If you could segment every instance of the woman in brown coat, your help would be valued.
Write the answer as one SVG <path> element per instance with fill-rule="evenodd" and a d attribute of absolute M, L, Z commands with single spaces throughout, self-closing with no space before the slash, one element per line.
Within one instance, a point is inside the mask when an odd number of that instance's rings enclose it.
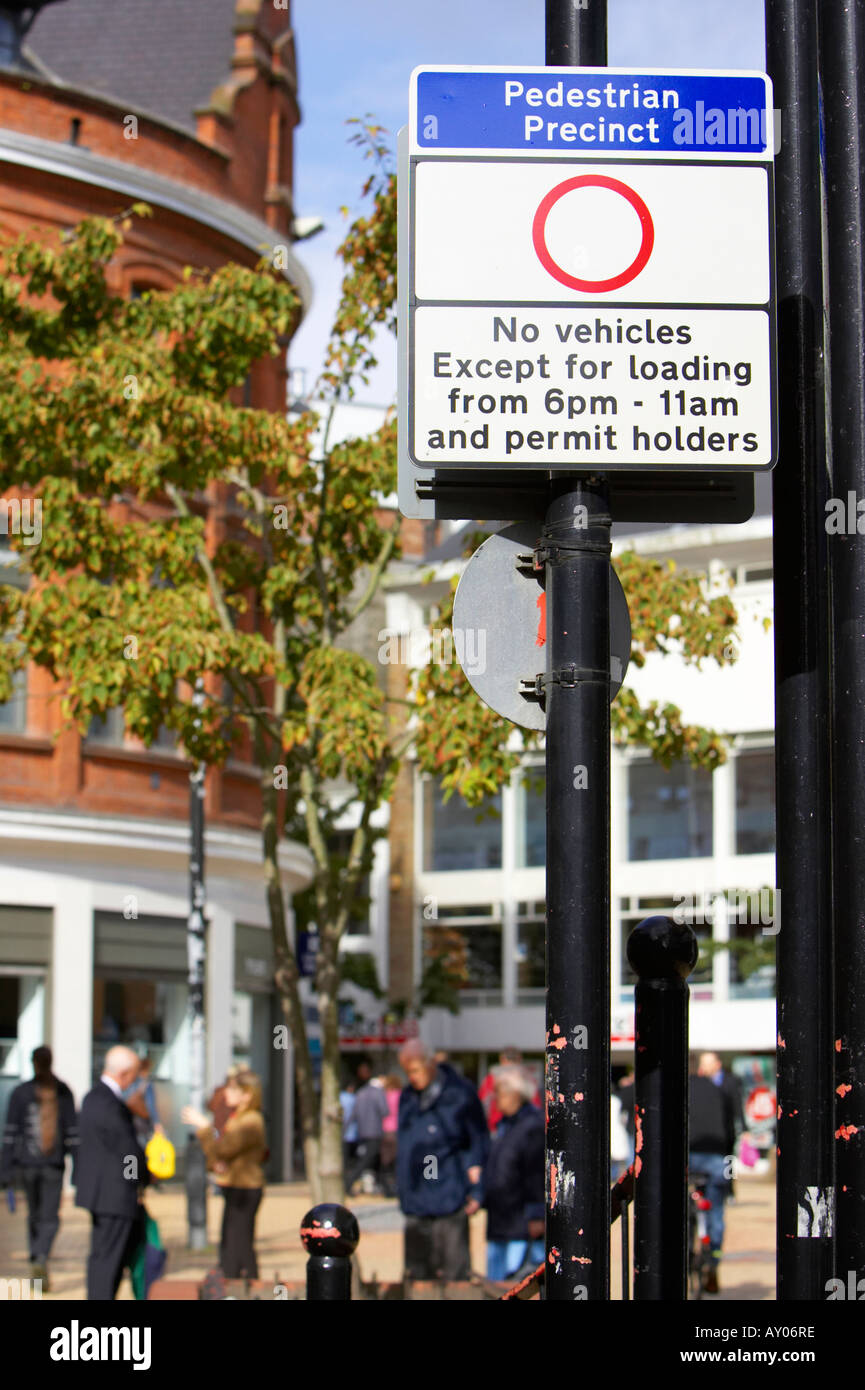
<path fill-rule="evenodd" d="M 200 1143 L 225 1199 L 220 1249 L 220 1267 L 226 1278 L 259 1277 L 254 1245 L 255 1220 L 265 1186 L 263 1165 L 267 1151 L 265 1131 L 261 1108 L 261 1086 L 259 1078 L 252 1072 L 244 1070 L 225 1084 L 225 1101 L 233 1111 L 221 1136 L 217 1134 L 207 1116 L 187 1105 L 182 1112 L 184 1122 L 195 1126 Z"/>

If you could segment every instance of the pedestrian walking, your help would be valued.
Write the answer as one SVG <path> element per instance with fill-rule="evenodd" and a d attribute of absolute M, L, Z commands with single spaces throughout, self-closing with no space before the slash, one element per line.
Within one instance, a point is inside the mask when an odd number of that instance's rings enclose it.
<path fill-rule="evenodd" d="M 355 1096 L 356 1082 L 350 1078 L 340 1091 L 340 1103 L 342 1118 L 343 1160 L 343 1181 L 348 1192 L 348 1175 L 352 1168 L 357 1139 L 357 1128 L 354 1118 Z"/>
<path fill-rule="evenodd" d="M 206 1105 L 212 1116 L 212 1125 L 218 1136 L 223 1133 L 228 1120 L 232 1112 L 226 1101 L 226 1087 L 245 1069 L 239 1065 L 234 1064 L 228 1068 L 225 1081 L 220 1086 L 216 1087 Z"/>
<path fill-rule="evenodd" d="M 732 1072 L 726 1069 L 719 1054 L 713 1051 L 707 1051 L 700 1054 L 697 1070 L 699 1074 L 708 1077 L 724 1094 L 727 1100 L 732 1118 L 734 1133 L 734 1145 L 729 1149 L 731 1153 L 746 1129 L 744 1110 L 743 1089 L 740 1079 Z M 732 1199 L 735 1194 L 735 1181 L 731 1175 L 729 1182 L 728 1197 Z"/>
<path fill-rule="evenodd" d="M 139 1058 L 130 1048 L 120 1045 L 111 1048 L 105 1058 L 100 1079 L 83 1100 L 79 1122 L 79 1150 L 76 1168 L 76 1205 L 90 1211 L 92 1225 L 87 1270 L 87 1296 L 90 1301 L 110 1301 L 115 1298 L 124 1270 L 132 1262 L 143 1237 L 145 1213 L 139 1197 L 148 1177 L 145 1155 L 136 1138 L 132 1116 L 121 1095 L 135 1081 L 139 1070 Z"/>
<path fill-rule="evenodd" d="M 49 1291 L 48 1259 L 59 1227 L 59 1213 L 66 1157 L 72 1156 L 74 1174 L 78 1148 L 78 1126 L 73 1095 L 69 1087 L 52 1073 L 52 1049 L 43 1045 L 34 1050 L 31 1057 L 34 1073 L 33 1079 L 16 1087 L 10 1095 L 0 1156 L 0 1186 L 14 1188 L 17 1179 L 25 1194 L 28 1216 L 28 1240 L 32 1279 L 41 1279 L 43 1293 Z"/>
<path fill-rule="evenodd" d="M 190 1106 L 185 1106 L 180 1114 L 184 1122 L 196 1128 L 197 1136 L 225 1199 L 220 1248 L 220 1267 L 224 1277 L 258 1279 L 258 1265 L 254 1246 L 256 1218 L 265 1186 L 264 1167 L 267 1149 L 264 1121 L 261 1112 L 262 1093 L 260 1080 L 254 1072 L 243 1070 L 225 1085 L 225 1101 L 232 1113 L 226 1123 L 223 1134 L 219 1137 L 207 1116 Z"/>
<path fill-rule="evenodd" d="M 357 1131 L 356 1150 L 346 1180 L 346 1189 L 349 1196 L 356 1181 L 361 1178 L 363 1190 L 370 1194 L 378 1190 L 381 1161 L 383 1122 L 388 1117 L 389 1111 L 382 1078 L 370 1077 L 356 1093 L 353 1118 Z"/>
<path fill-rule="evenodd" d="M 615 1091 L 621 1102 L 621 1115 L 628 1137 L 627 1164 L 633 1163 L 635 1156 L 636 1122 L 634 1094 L 634 1088 L 635 1074 L 633 1069 L 628 1069 L 621 1078 Z"/>
<path fill-rule="evenodd" d="M 626 1170 L 632 1160 L 631 1141 L 627 1126 L 624 1105 L 616 1089 L 610 1095 L 610 1137 L 611 1181 L 615 1182 Z"/>
<path fill-rule="evenodd" d="M 436 1064 L 431 1048 L 419 1040 L 412 1040 L 400 1051 L 399 1060 L 408 1082 L 400 1098 L 397 1137 L 397 1182 L 400 1205 L 405 1217 L 404 1242 L 405 1277 L 410 1280 L 468 1280 L 471 1270 L 468 1217 L 479 1209 L 482 1195 L 481 1178 L 490 1145 L 484 1112 L 474 1088 L 448 1064 Z"/>
<path fill-rule="evenodd" d="M 545 1132 L 543 1115 L 533 1104 L 534 1082 L 520 1066 L 514 1064 L 496 1067 L 493 1072 L 494 1100 L 501 1117 L 491 1142 L 489 1156 L 483 1173 L 484 1205 L 487 1211 L 487 1278 L 502 1282 L 511 1277 L 527 1262 L 535 1267 L 544 1261 L 544 1156 Z"/>
<path fill-rule="evenodd" d="M 133 1123 L 138 1141 L 142 1148 L 146 1148 L 148 1141 L 155 1132 L 164 1133 L 164 1129 L 159 1119 L 154 1086 L 151 1074 L 152 1065 L 149 1057 L 145 1054 L 140 1057 L 139 1075 L 134 1083 L 124 1092 L 123 1099 L 133 1116 Z"/>
<path fill-rule="evenodd" d="M 494 1132 L 502 1117 L 495 1099 L 495 1075 L 497 1068 L 493 1068 L 482 1081 L 478 1091 L 478 1096 L 485 1111 L 490 1132 Z M 522 1066 L 522 1053 L 516 1048 L 508 1047 L 501 1050 L 498 1055 L 498 1066 Z M 534 1105 L 539 1106 L 540 1098 L 537 1087 L 533 1082 L 531 1100 Z"/>
<path fill-rule="evenodd" d="M 729 1094 L 705 1075 L 694 1073 L 689 1077 L 689 1173 L 705 1175 L 704 1195 L 709 1205 L 706 1215 L 707 1232 L 713 1264 L 703 1273 L 704 1291 L 711 1293 L 719 1292 L 719 1269 L 725 1228 L 724 1207 L 729 1191 L 735 1133 L 733 1107 Z"/>
<path fill-rule="evenodd" d="M 719 1054 L 713 1051 L 707 1051 L 700 1054 L 698 1065 L 698 1073 L 707 1077 L 727 1095 L 731 1112 L 736 1140 L 746 1129 L 743 1100 L 743 1088 L 740 1080 L 733 1072 L 726 1069 Z"/>
<path fill-rule="evenodd" d="M 380 1180 L 383 1193 L 388 1197 L 396 1197 L 396 1174 L 397 1134 L 399 1103 L 402 1089 L 401 1078 L 394 1074 L 384 1077 L 385 1096 L 389 1111 L 382 1123 L 382 1138 Z"/>

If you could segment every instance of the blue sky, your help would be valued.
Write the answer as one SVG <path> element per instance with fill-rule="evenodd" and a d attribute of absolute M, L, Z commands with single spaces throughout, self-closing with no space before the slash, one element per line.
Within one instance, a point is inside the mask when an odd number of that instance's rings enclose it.
<path fill-rule="evenodd" d="M 544 63 L 544 0 L 294 0 L 292 19 L 297 38 L 300 100 L 303 117 L 295 142 L 295 198 L 298 215 L 322 217 L 327 229 L 297 249 L 313 280 L 316 302 L 292 344 L 291 365 L 306 368 L 311 382 L 317 374 L 337 300 L 340 270 L 334 253 L 346 226 L 339 207 L 357 207 L 366 167 L 357 150 L 348 143 L 347 119 L 371 114 L 394 135 L 407 118 L 409 75 L 415 66 L 443 64 L 528 65 Z M 653 67 L 764 68 L 763 0 L 609 0 L 609 63 L 614 66 Z M 379 369 L 360 398 L 387 405 L 396 395 L 395 356 L 389 343 L 381 343 Z"/>

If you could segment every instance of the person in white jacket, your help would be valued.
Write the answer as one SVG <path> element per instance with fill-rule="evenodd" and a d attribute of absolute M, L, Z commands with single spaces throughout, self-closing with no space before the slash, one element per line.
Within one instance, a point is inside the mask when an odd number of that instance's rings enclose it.
<path fill-rule="evenodd" d="M 627 1168 L 631 1158 L 630 1139 L 625 1121 L 624 1109 L 620 1096 L 611 1092 L 610 1101 L 611 1141 L 611 1180 L 616 1181 Z"/>

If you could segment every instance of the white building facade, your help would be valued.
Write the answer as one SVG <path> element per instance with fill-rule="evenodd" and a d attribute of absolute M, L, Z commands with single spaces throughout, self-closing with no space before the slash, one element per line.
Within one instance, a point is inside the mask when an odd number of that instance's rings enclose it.
<path fill-rule="evenodd" d="M 0 809 L 0 960 L 0 1112 L 15 1084 L 31 1076 L 30 1053 L 43 1042 L 52 1046 L 55 1072 L 72 1088 L 78 1104 L 98 1076 L 106 1050 L 117 1041 L 125 1042 L 149 1056 L 161 1120 L 182 1158 L 188 1131 L 179 1114 L 189 1097 L 189 1034 L 186 930 L 189 896 L 189 827 L 182 822 L 15 807 Z M 281 1020 L 272 980 L 272 952 L 265 898 L 260 836 L 241 829 L 214 826 L 206 832 L 207 946 L 205 994 L 208 1088 L 220 1083 L 232 1061 L 252 1066 L 263 1078 L 275 1177 L 291 1173 L 293 1080 L 290 1051 L 274 1048 L 274 1028 Z M 313 863 L 306 848 L 287 841 L 279 848 L 283 881 L 288 897 L 310 883 Z"/>
<path fill-rule="evenodd" d="M 709 593 L 730 592 L 738 613 L 737 661 L 729 667 L 687 665 L 677 654 L 654 655 L 626 677 L 642 700 L 678 705 L 686 721 L 716 730 L 727 739 L 728 759 L 714 774 L 682 763 L 667 771 L 642 751 L 613 747 L 611 764 L 612 1062 L 624 1067 L 633 1061 L 633 985 L 625 949 L 629 932 L 644 917 L 662 912 L 691 922 L 699 937 L 717 943 L 691 978 L 690 1033 L 692 1047 L 717 1049 L 742 1077 L 746 1096 L 768 1078 L 774 1065 L 775 1019 L 773 950 L 780 918 L 774 892 L 774 729 L 771 520 L 766 514 L 737 526 L 684 526 L 614 531 L 614 554 L 630 548 L 702 575 Z M 540 1074 L 544 1034 L 545 822 L 542 755 L 534 754 L 481 820 L 455 796 L 445 804 L 434 781 L 417 775 L 414 807 L 414 962 L 418 987 L 435 932 L 455 932 L 462 941 L 467 976 L 456 1015 L 442 1008 L 427 1010 L 421 1022 L 422 1035 L 451 1054 L 469 1075 L 480 1076 L 503 1046 L 518 1046 Z M 393 594 L 388 617 L 391 632 L 421 628 L 434 600 L 463 562 L 452 560 L 439 565 L 433 585 L 404 581 Z"/>

